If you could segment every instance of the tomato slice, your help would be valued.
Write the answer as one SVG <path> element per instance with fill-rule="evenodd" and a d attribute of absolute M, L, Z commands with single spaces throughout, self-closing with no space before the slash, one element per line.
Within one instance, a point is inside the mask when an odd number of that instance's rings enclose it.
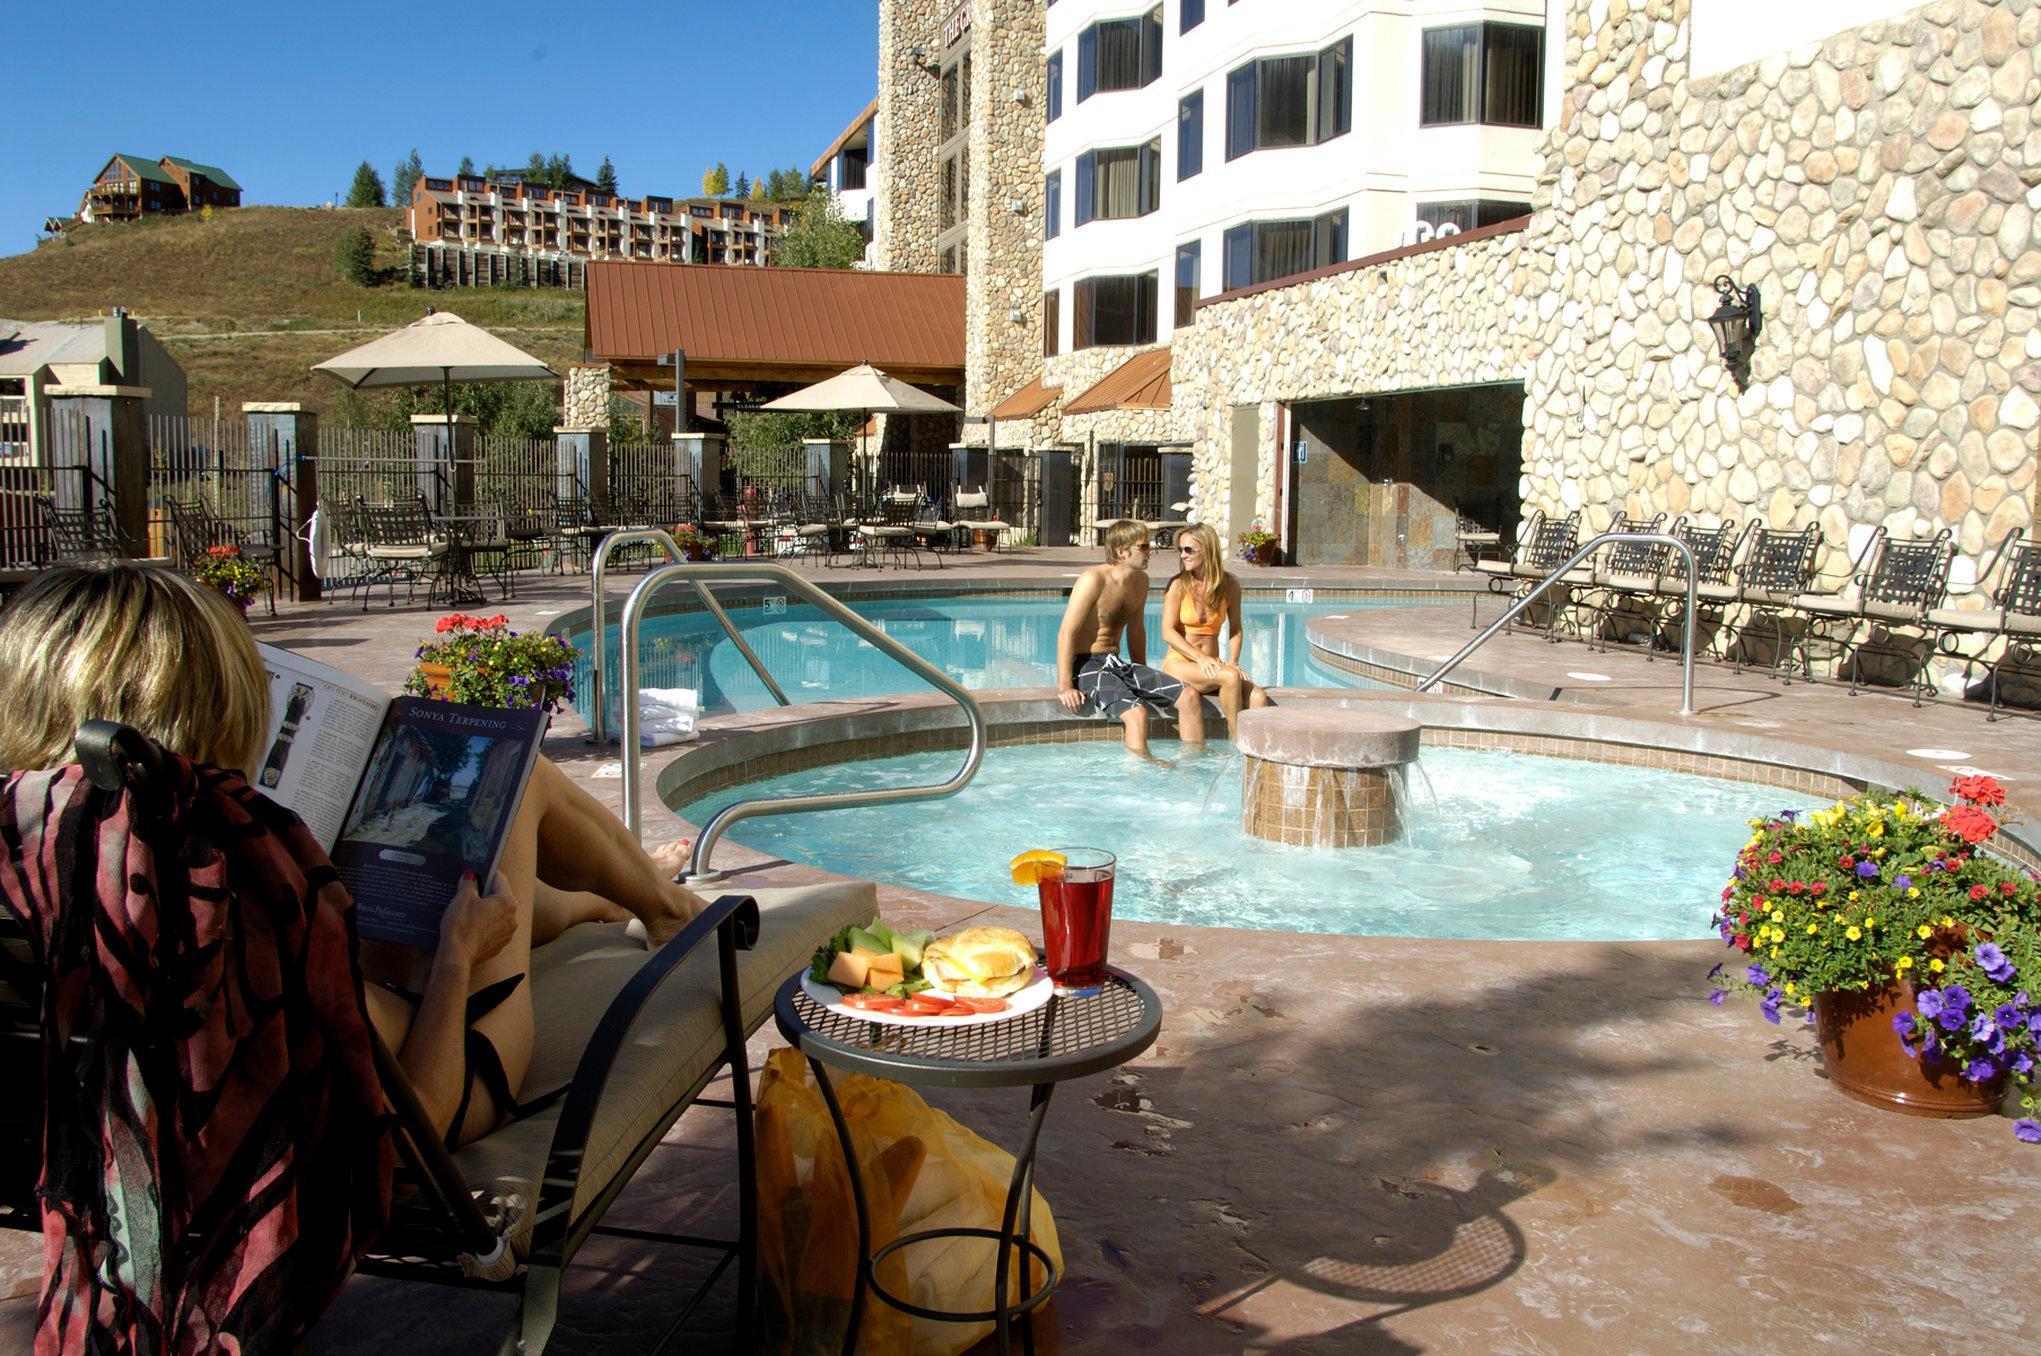
<path fill-rule="evenodd" d="M 909 1001 L 938 1004 L 945 1011 L 953 1009 L 958 1005 L 958 999 L 931 991 L 923 991 L 909 996 Z"/>
<path fill-rule="evenodd" d="M 888 994 L 856 992 L 845 995 L 842 1000 L 845 1006 L 860 1010 L 894 1013 L 902 1012 L 906 1001 Z"/>
<path fill-rule="evenodd" d="M 917 996 L 905 1000 L 902 1010 L 906 1015 L 925 1016 L 935 1016 L 950 1013 L 954 1005 L 940 1000 L 932 1000 Z"/>
<path fill-rule="evenodd" d="M 1008 1009 L 1007 999 L 992 997 L 960 997 L 954 1000 L 957 1006 L 977 1014 L 986 1014 L 1002 1012 Z"/>

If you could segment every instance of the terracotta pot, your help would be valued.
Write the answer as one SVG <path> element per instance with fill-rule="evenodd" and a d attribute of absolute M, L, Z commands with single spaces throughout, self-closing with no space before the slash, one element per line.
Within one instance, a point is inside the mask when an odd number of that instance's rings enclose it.
<path fill-rule="evenodd" d="M 1913 1009 L 1915 996 L 1912 984 L 1895 980 L 1876 990 L 1816 994 L 1812 1005 L 1826 1070 L 1833 1086 L 1845 1095 L 1874 1106 L 1920 1116 L 1962 1118 L 1994 1114 L 2004 1097 L 2004 1079 L 1980 1085 L 1962 1077 L 1954 1060 L 1923 1061 L 1907 1054 L 1891 1024 L 1894 1014 Z"/>
<path fill-rule="evenodd" d="M 1278 547 L 1274 541 L 1257 546 L 1244 548 L 1244 556 L 1247 563 L 1260 566 L 1270 566 L 1275 565 Z"/>
<path fill-rule="evenodd" d="M 685 560 L 698 562 L 710 559 L 708 547 L 690 545 L 682 547 L 682 553 Z"/>
<path fill-rule="evenodd" d="M 435 696 L 450 696 L 452 681 L 452 672 L 450 666 L 432 662 L 419 662 L 416 666 L 417 672 L 424 677 L 430 693 Z"/>

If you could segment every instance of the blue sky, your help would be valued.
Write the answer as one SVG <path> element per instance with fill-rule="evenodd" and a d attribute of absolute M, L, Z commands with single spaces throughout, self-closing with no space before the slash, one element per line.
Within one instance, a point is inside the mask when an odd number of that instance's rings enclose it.
<path fill-rule="evenodd" d="M 177 155 L 222 167 L 244 186 L 246 203 L 313 205 L 344 193 L 358 164 L 367 158 L 385 178 L 415 145 L 429 172 L 451 172 L 461 157 L 522 164 L 533 149 L 570 154 L 576 170 L 591 177 L 606 154 L 614 161 L 624 193 L 693 194 L 707 165 L 725 161 L 732 175 L 810 163 L 875 92 L 877 6 L 872 0 L 781 0 L 777 3 L 696 0 L 587 6 L 505 0 L 483 7 L 445 7 L 368 1 L 345 5 L 210 0 L 201 6 L 110 0 L 93 8 L 22 4 L 8 19 L 11 173 L 0 181 L 0 254 L 27 250 L 45 216 L 73 214 L 87 185 L 110 154 Z"/>

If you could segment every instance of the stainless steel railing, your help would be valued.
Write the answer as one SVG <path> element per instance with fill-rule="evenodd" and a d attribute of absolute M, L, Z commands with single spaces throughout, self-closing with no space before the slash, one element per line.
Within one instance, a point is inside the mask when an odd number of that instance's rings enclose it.
<path fill-rule="evenodd" d="M 1415 691 L 1422 693 L 1430 689 L 1582 561 L 1607 544 L 1616 542 L 1663 545 L 1676 549 L 1685 562 L 1686 606 L 1683 616 L 1681 715 L 1695 715 L 1692 696 L 1695 612 L 1697 603 L 1697 572 L 1693 552 L 1686 542 L 1673 535 L 1653 532 L 1614 532 L 1601 534 L 1581 546 L 1430 675 L 1417 684 Z"/>
<path fill-rule="evenodd" d="M 662 546 L 669 561 L 681 561 L 684 555 L 672 535 L 662 528 L 620 530 L 603 537 L 593 554 L 591 564 L 591 668 L 593 692 L 590 708 L 588 743 L 609 743 L 606 724 L 606 684 L 605 667 L 606 597 L 604 585 L 605 566 L 614 547 L 648 540 Z M 698 582 L 694 585 L 699 599 L 781 707 L 792 704 L 707 588 Z M 635 700 L 626 704 L 635 707 Z"/>
<path fill-rule="evenodd" d="M 622 757 L 625 822 L 636 839 L 643 838 L 638 703 L 628 697 L 638 689 L 638 633 L 653 597 L 668 583 L 684 579 L 706 596 L 710 581 L 772 581 L 780 584 L 956 701 L 963 709 L 969 725 L 969 744 L 962 766 L 950 779 L 938 784 L 868 791 L 761 798 L 739 801 L 723 808 L 700 830 L 682 879 L 713 877 L 709 865 L 714 846 L 731 826 L 749 818 L 827 809 L 929 800 L 951 796 L 968 784 L 981 764 L 986 742 L 986 724 L 982 710 L 965 688 L 807 579 L 782 566 L 765 563 L 675 562 L 654 569 L 636 586 L 626 602 L 621 623 L 622 687 L 627 696 L 622 713 Z"/>

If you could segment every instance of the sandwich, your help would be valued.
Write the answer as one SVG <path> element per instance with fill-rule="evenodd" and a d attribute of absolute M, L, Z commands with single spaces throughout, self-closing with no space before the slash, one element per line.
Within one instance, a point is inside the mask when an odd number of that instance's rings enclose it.
<path fill-rule="evenodd" d="M 1031 980 L 1037 956 L 1030 942 L 1016 930 L 995 926 L 974 926 L 952 936 L 939 938 L 927 944 L 922 955 L 922 974 L 935 989 L 966 998 L 996 998 L 1011 995 Z"/>

